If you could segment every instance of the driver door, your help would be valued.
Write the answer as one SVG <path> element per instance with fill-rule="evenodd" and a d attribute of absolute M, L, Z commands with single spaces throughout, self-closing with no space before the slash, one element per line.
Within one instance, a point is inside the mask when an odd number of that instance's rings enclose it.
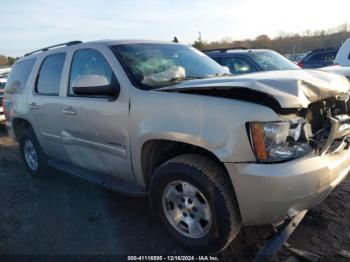
<path fill-rule="evenodd" d="M 71 63 L 71 67 L 68 88 L 68 93 L 62 104 L 62 138 L 66 155 L 66 160 L 75 166 L 99 173 L 111 175 L 128 180 L 133 180 L 133 176 L 129 156 L 129 133 L 128 129 L 129 109 L 129 100 L 126 90 L 121 87 L 120 93 L 118 97 L 112 97 L 97 95 L 79 95 L 74 92 L 72 85 L 78 78 L 91 75 L 100 76 L 111 82 L 117 77 L 102 52 L 96 49 L 79 49 L 74 52 Z"/>

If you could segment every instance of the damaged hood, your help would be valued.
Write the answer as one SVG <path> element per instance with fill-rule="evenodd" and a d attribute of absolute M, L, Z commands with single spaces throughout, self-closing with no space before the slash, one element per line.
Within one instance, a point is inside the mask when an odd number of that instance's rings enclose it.
<path fill-rule="evenodd" d="M 290 70 L 286 71 L 276 71 L 264 72 L 235 76 L 217 77 L 186 81 L 176 85 L 155 89 L 158 91 L 193 93 L 199 94 L 203 91 L 214 90 L 238 90 L 246 89 L 263 93 L 274 98 L 279 104 L 281 108 L 298 108 L 302 107 L 306 108 L 312 102 L 336 95 L 337 94 L 347 92 L 350 86 L 346 78 L 342 76 L 314 70 Z"/>

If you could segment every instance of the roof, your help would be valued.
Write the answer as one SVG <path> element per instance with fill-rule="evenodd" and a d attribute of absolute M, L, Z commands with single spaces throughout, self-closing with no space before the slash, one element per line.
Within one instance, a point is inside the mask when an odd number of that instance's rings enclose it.
<path fill-rule="evenodd" d="M 128 44 L 139 44 L 143 43 L 160 44 L 168 44 L 181 45 L 180 43 L 176 43 L 169 41 L 150 40 L 139 39 L 126 39 L 122 40 L 108 40 L 92 41 L 95 42 L 100 42 L 104 43 L 108 45 Z"/>
<path fill-rule="evenodd" d="M 83 45 L 98 43 L 109 45 L 109 46 L 123 44 L 135 44 L 142 43 L 163 44 L 171 44 L 182 45 L 180 44 L 168 41 L 145 40 L 130 40 L 126 39 L 124 40 L 100 40 L 85 42 L 79 41 L 77 40 L 63 43 L 41 48 L 33 51 L 24 55 L 24 57 L 27 57 L 43 53 L 44 52 L 52 50 L 58 50 L 63 49 L 67 47 L 80 44 Z M 20 60 L 24 59 L 22 57 Z"/>

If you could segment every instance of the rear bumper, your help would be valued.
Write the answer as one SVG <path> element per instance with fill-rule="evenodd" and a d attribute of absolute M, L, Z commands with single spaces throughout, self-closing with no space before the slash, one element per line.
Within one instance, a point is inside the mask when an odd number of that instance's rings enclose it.
<path fill-rule="evenodd" d="M 323 201 L 329 194 L 346 176 L 350 168 L 350 150 L 345 150 L 337 154 L 320 156 L 312 155 L 299 159 L 283 163 L 275 164 L 245 164 L 225 163 L 226 167 L 229 172 L 234 187 L 244 225 L 258 225 L 276 223 L 285 219 L 287 215 L 292 216 L 303 210 L 311 208 Z"/>

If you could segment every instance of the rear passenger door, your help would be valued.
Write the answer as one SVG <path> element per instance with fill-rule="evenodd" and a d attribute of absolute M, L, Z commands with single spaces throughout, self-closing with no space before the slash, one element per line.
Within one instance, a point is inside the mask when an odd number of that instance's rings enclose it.
<path fill-rule="evenodd" d="M 75 93 L 72 87 L 73 83 L 78 79 L 89 75 L 104 77 L 110 84 L 114 81 L 118 81 L 118 71 L 113 71 L 112 65 L 115 58 L 110 50 L 98 50 L 94 48 L 87 48 L 74 51 L 70 64 L 70 68 L 67 93 L 62 105 L 62 138 L 66 154 L 66 161 L 74 165 L 97 173 L 101 173 L 115 176 L 127 180 L 134 180 L 129 153 L 129 100 L 127 90 L 120 82 L 120 93 L 118 97 L 111 97 L 79 95 Z"/>
<path fill-rule="evenodd" d="M 66 57 L 66 52 L 61 52 L 59 53 L 55 53 L 45 56 L 42 61 L 36 77 L 33 89 L 28 96 L 28 108 L 30 120 L 33 126 L 36 135 L 45 153 L 50 157 L 63 158 L 63 147 L 61 143 L 61 134 L 60 130 L 61 122 L 61 97 L 59 96 L 61 83 L 62 73 Z"/>

